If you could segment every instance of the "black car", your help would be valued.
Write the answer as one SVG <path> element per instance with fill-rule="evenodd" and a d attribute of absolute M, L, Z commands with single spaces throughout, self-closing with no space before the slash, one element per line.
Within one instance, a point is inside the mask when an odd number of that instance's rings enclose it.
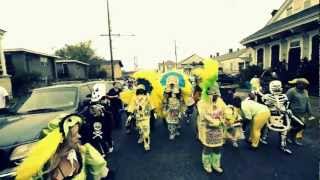
<path fill-rule="evenodd" d="M 29 150 L 39 138 L 43 128 L 47 127 L 48 122 L 60 115 L 79 112 L 88 101 L 88 96 L 91 92 L 92 87 L 96 82 L 89 82 L 85 83 L 57 85 L 33 90 L 32 94 L 14 114 L 0 118 L 0 157 L 1 161 L 0 166 L 0 179 L 11 179 L 15 174 L 14 168 L 19 164 Z"/>

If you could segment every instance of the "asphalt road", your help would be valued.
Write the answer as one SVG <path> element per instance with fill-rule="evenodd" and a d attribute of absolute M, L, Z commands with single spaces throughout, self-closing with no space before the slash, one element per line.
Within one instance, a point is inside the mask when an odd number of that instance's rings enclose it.
<path fill-rule="evenodd" d="M 137 139 L 135 134 L 126 135 L 123 129 L 114 132 L 115 146 L 115 150 L 109 157 L 109 165 L 115 172 L 115 180 L 208 180 L 212 179 L 229 180 L 319 180 L 319 140 L 314 138 L 319 138 L 318 127 L 313 127 L 306 130 L 306 138 L 304 147 L 290 146 L 294 153 L 293 155 L 286 155 L 278 149 L 279 139 L 277 133 L 272 133 L 268 145 L 261 145 L 257 151 L 250 150 L 248 144 L 244 141 L 240 143 L 239 149 L 234 149 L 229 142 L 225 144 L 222 155 L 222 166 L 225 171 L 221 176 L 215 173 L 208 174 L 202 169 L 201 158 L 201 148 L 200 144 L 195 138 L 195 123 L 188 125 L 184 123 L 182 127 L 182 135 L 173 141 L 169 141 L 168 136 L 168 131 L 160 120 L 156 122 L 156 127 L 151 136 L 151 151 L 146 153 L 143 149 L 142 145 L 137 144 Z"/>

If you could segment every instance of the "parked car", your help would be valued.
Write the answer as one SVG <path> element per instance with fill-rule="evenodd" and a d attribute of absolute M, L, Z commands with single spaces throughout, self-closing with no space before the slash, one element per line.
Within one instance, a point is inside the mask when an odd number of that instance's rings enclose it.
<path fill-rule="evenodd" d="M 59 85 L 55 85 L 42 88 L 34 89 L 31 95 L 15 113 L 9 116 L 0 118 L 0 157 L 1 161 L 0 166 L 0 179 L 11 179 L 15 174 L 15 168 L 22 160 L 31 148 L 39 139 L 43 128 L 47 127 L 49 121 L 62 114 L 77 113 L 84 107 L 89 100 L 88 98 L 91 93 L 92 87 L 97 81 L 93 82 Z M 98 81 L 100 82 L 107 83 L 107 87 L 111 88 L 111 83 L 104 81 Z"/>

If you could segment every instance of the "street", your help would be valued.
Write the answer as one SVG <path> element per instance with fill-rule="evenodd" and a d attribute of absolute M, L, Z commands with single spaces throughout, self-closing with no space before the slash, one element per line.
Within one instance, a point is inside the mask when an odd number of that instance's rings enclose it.
<path fill-rule="evenodd" d="M 124 130 L 119 130 L 114 133 L 115 141 L 115 151 L 110 155 L 109 166 L 116 172 L 115 179 L 120 180 L 205 180 L 210 179 L 233 180 L 241 180 L 243 179 L 250 180 L 316 180 L 319 178 L 319 169 L 318 165 L 319 157 L 319 132 L 317 127 L 317 123 L 309 123 L 313 126 L 307 128 L 305 135 L 305 147 L 300 147 L 289 145 L 293 151 L 293 155 L 287 155 L 279 150 L 279 139 L 277 133 L 271 133 L 268 145 L 260 144 L 258 151 L 253 151 L 248 148 L 249 147 L 245 141 L 240 142 L 239 149 L 234 149 L 228 141 L 224 146 L 222 157 L 222 166 L 225 171 L 221 176 L 215 173 L 208 174 L 203 170 L 201 162 L 201 149 L 200 144 L 195 137 L 195 123 L 188 125 L 184 122 L 182 126 L 182 135 L 173 141 L 169 141 L 167 130 L 162 122 L 158 120 L 154 131 L 152 131 L 151 140 L 151 151 L 146 153 L 143 149 L 142 145 L 137 144 L 137 139 L 135 134 L 126 135 Z"/>

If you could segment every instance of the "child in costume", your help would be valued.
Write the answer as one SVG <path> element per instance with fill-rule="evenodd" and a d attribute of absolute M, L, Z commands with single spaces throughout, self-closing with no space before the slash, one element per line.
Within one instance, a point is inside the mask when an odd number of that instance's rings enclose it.
<path fill-rule="evenodd" d="M 137 87 L 136 91 L 136 95 L 128 106 L 128 111 L 129 115 L 128 120 L 129 124 L 132 119 L 135 119 L 136 123 L 136 126 L 138 130 L 139 135 L 138 144 L 143 143 L 144 145 L 144 149 L 147 151 L 151 150 L 150 149 L 150 118 L 153 108 L 150 102 L 149 96 L 144 85 L 140 83 Z"/>
<path fill-rule="evenodd" d="M 225 116 L 226 134 L 226 138 L 231 140 L 232 142 L 233 147 L 238 148 L 238 141 L 242 139 L 244 139 L 244 135 L 242 127 L 242 123 L 241 121 L 242 119 L 240 115 L 240 109 L 236 107 L 233 105 L 228 105 L 226 108 L 225 112 Z M 238 97 L 234 97 L 233 102 L 234 100 L 234 104 L 241 103 L 241 99 Z"/>
<path fill-rule="evenodd" d="M 36 143 L 32 148 L 22 163 L 16 169 L 16 180 L 43 179 L 60 179 L 58 180 L 67 179 L 81 180 L 92 179 L 100 179 L 109 175 L 111 175 L 108 168 L 105 160 L 95 148 L 89 144 L 80 145 L 80 140 L 79 129 L 82 123 L 82 118 L 78 115 L 72 114 L 64 117 L 55 119 L 49 123 L 48 129 L 44 129 L 45 137 Z"/>

